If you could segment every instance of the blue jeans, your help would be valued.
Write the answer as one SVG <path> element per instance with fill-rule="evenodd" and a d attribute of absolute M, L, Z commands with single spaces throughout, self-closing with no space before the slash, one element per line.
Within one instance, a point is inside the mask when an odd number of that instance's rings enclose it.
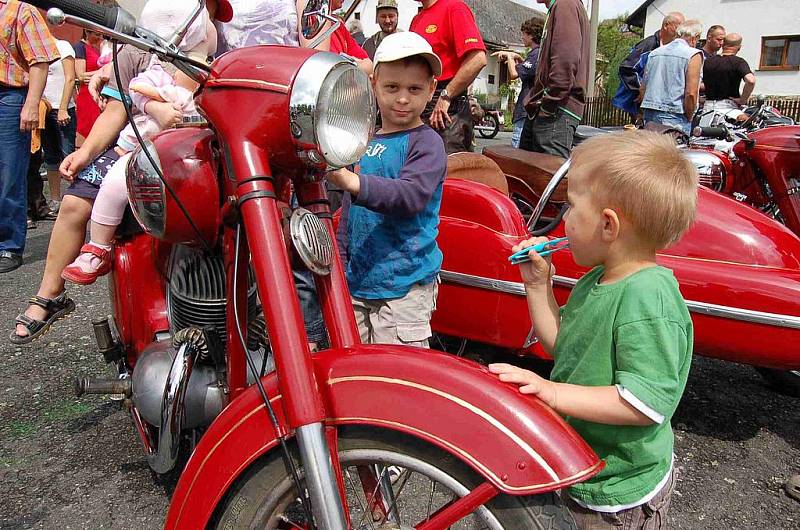
<path fill-rule="evenodd" d="M 691 133 L 691 121 L 686 118 L 683 114 L 669 112 L 650 109 L 643 109 L 643 119 L 644 123 L 653 122 L 679 129 L 689 136 Z"/>
<path fill-rule="evenodd" d="M 58 170 L 60 163 L 70 154 L 75 150 L 77 119 L 75 108 L 71 108 L 67 110 L 70 119 L 68 123 L 63 126 L 58 123 L 57 117 L 59 110 L 53 109 L 47 114 L 45 122 L 45 129 L 42 136 L 42 146 L 44 154 L 44 160 L 46 169 L 51 171 Z"/>
<path fill-rule="evenodd" d="M 568 159 L 573 145 L 574 136 L 579 120 L 559 109 L 557 113 L 551 116 L 540 113 L 532 120 L 526 120 L 520 140 L 520 148 L 528 151 L 544 153 Z"/>
<path fill-rule="evenodd" d="M 526 118 L 522 118 L 513 122 L 512 148 L 519 148 L 520 140 L 523 128 L 525 124 Z"/>
<path fill-rule="evenodd" d="M 0 250 L 8 251 L 17 254 L 22 254 L 24 250 L 27 226 L 27 171 L 30 158 L 31 135 L 20 131 L 20 115 L 27 93 L 26 89 L 0 86 Z"/>
<path fill-rule="evenodd" d="M 313 275 L 310 271 L 304 270 L 293 270 L 293 274 L 296 286 L 296 290 L 300 303 L 303 314 L 305 327 L 309 342 L 322 343 L 326 341 L 327 337 L 327 333 L 317 293 Z"/>

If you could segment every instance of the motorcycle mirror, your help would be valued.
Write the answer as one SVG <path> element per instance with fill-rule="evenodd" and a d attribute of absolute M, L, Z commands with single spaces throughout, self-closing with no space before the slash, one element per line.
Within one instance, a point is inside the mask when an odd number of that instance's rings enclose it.
<path fill-rule="evenodd" d="M 570 165 L 572 159 L 567 159 L 553 176 L 545 188 L 531 216 L 528 221 L 528 227 L 529 231 L 533 232 L 543 215 L 546 205 L 550 200 L 559 184 L 567 175 Z M 535 235 L 545 235 L 540 232 Z M 561 216 L 565 212 L 562 208 Z M 547 227 L 552 229 L 553 227 Z"/>
<path fill-rule="evenodd" d="M 308 0 L 303 12 L 301 19 L 301 30 L 305 39 L 312 39 L 320 33 L 324 27 L 327 19 L 326 16 L 329 12 L 329 0 Z"/>
<path fill-rule="evenodd" d="M 198 5 L 185 21 L 178 27 L 169 40 L 169 43 L 176 49 L 183 39 L 191 25 L 205 8 L 205 0 L 199 0 Z"/>

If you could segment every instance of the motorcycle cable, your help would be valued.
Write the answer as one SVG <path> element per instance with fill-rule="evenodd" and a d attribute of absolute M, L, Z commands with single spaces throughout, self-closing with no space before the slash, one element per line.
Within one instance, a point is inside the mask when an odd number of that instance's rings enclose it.
<path fill-rule="evenodd" d="M 291 456 L 285 437 L 282 433 L 277 417 L 266 392 L 254 362 L 249 355 L 245 354 L 246 362 L 249 370 L 253 376 L 260 395 L 265 405 L 275 433 L 280 444 L 284 464 L 290 472 L 303 508 L 304 513 L 312 529 L 316 529 L 309 500 L 303 489 L 297 468 Z M 232 292 L 234 297 L 238 290 L 238 274 L 240 250 L 241 223 L 237 222 L 234 247 L 234 266 Z M 234 299 L 233 307 L 237 333 L 244 351 L 248 352 L 246 341 L 241 328 L 237 300 Z"/>
<path fill-rule="evenodd" d="M 127 88 L 122 85 L 118 64 L 118 47 L 119 41 L 112 39 L 113 68 L 118 89 L 121 95 L 121 100 L 129 122 L 139 144 L 155 172 L 170 195 L 178 206 L 202 244 L 205 250 L 210 253 L 212 252 L 211 246 L 197 227 L 190 215 L 172 188 L 164 177 L 158 165 L 153 158 L 142 137 L 135 123 L 133 116 Z"/>

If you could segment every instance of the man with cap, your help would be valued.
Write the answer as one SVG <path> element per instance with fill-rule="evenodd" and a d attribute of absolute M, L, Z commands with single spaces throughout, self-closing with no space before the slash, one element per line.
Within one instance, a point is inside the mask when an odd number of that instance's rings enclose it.
<path fill-rule="evenodd" d="M 402 30 L 398 28 L 398 7 L 397 0 L 378 0 L 376 8 L 376 23 L 380 26 L 380 30 L 367 39 L 362 46 L 367 53 L 370 59 L 374 60 L 375 51 L 385 37 L 394 33 Z"/>

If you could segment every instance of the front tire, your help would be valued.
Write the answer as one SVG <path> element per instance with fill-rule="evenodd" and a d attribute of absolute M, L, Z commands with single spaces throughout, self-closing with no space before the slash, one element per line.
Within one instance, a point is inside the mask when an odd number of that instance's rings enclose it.
<path fill-rule="evenodd" d="M 345 479 L 349 507 L 353 528 L 411 528 L 456 496 L 462 496 L 484 480 L 462 462 L 451 455 L 419 440 L 400 433 L 363 427 L 345 427 L 339 431 L 339 455 Z M 277 450 L 257 462 L 239 478 L 217 508 L 209 528 L 234 530 L 256 528 L 274 529 L 307 528 L 294 485 Z M 499 495 L 452 527 L 460 529 L 527 530 L 566 530 L 575 528 L 574 520 L 555 493 L 518 497 Z M 358 483 L 359 478 L 356 467 L 375 466 L 382 471 L 396 469 L 392 485 L 400 518 L 400 525 L 372 519 L 365 513 L 366 499 Z M 302 478 L 304 472 L 297 464 Z"/>

